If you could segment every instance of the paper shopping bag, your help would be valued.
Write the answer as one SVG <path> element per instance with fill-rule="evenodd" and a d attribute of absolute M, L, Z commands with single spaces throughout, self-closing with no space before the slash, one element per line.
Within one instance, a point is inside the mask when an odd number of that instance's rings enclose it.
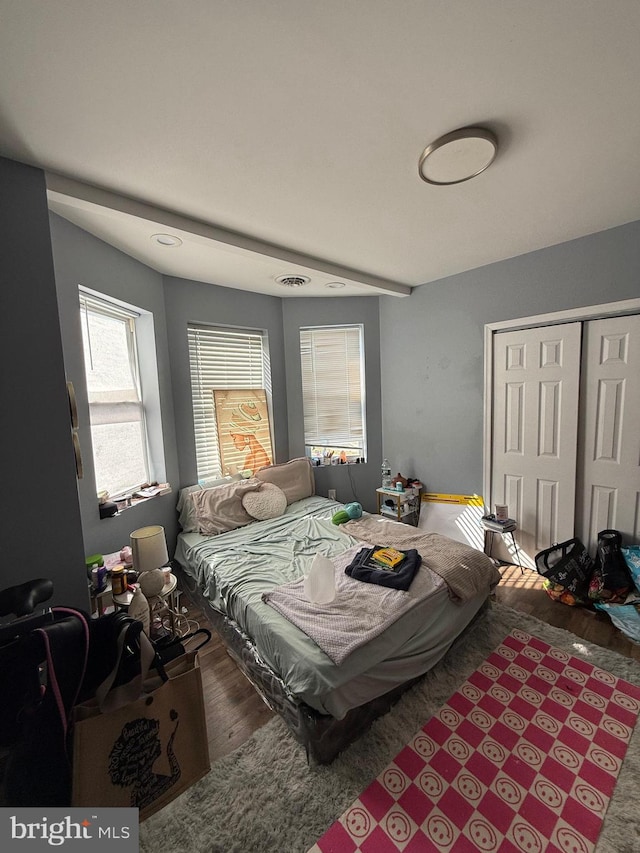
<path fill-rule="evenodd" d="M 144 681 L 144 693 L 140 698 L 113 711 L 101 712 L 95 699 L 75 707 L 73 719 L 73 780 L 72 805 L 87 807 L 137 807 L 140 811 L 140 821 L 153 814 L 207 773 L 210 767 L 201 675 L 194 651 L 185 654 L 166 665 L 167 681 L 155 676 Z"/>

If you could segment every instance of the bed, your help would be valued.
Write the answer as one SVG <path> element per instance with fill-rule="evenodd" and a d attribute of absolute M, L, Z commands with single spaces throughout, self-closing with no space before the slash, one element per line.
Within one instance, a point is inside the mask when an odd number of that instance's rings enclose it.
<path fill-rule="evenodd" d="M 378 715 L 387 711 L 402 692 L 437 663 L 482 608 L 499 576 L 491 560 L 468 548 L 461 561 L 456 553 L 455 570 L 469 558 L 474 562 L 473 585 L 461 596 L 457 587 L 429 567 L 430 555 L 421 552 L 422 564 L 408 592 L 391 591 L 347 577 L 344 570 L 354 555 L 367 544 L 432 547 L 415 528 L 374 516 L 336 526 L 330 519 L 343 505 L 316 494 L 312 467 L 305 458 L 259 471 L 250 481 L 213 483 L 209 488 L 192 487 L 181 491 L 178 507 L 183 531 L 179 534 L 175 556 L 189 592 L 198 600 L 229 652 L 268 705 L 282 716 L 296 738 L 306 747 L 308 756 L 319 763 L 328 763 Z M 336 601 L 322 608 L 323 625 L 337 622 L 335 607 L 352 607 L 352 630 L 343 631 L 346 648 L 323 647 L 322 639 L 304 621 L 296 623 L 296 614 L 286 616 L 288 602 L 306 607 L 307 617 L 317 610 L 305 600 L 300 587 L 316 553 L 330 558 L 335 566 Z M 391 607 L 400 607 L 398 618 L 391 618 L 369 637 L 356 622 L 365 597 L 374 602 L 379 594 L 386 603 L 377 610 L 391 613 Z M 245 506 L 252 508 L 267 495 L 278 498 L 278 510 L 259 508 L 258 514 L 240 523 Z M 440 546 L 466 547 L 448 540 Z"/>

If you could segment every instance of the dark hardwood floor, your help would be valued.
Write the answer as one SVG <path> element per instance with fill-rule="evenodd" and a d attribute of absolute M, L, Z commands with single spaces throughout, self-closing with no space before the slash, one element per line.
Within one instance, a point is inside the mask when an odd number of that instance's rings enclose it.
<path fill-rule="evenodd" d="M 615 627 L 608 616 L 603 612 L 577 607 L 570 607 L 553 601 L 542 589 L 542 580 L 536 572 L 525 569 L 523 574 L 518 566 L 507 566 L 502 569 L 502 580 L 496 592 L 496 599 L 501 603 L 531 615 L 547 623 L 566 630 L 592 643 L 612 650 L 622 655 L 640 661 L 640 646 L 629 639 Z"/>
<path fill-rule="evenodd" d="M 235 749 L 272 718 L 273 714 L 237 667 L 214 632 L 211 641 L 198 653 L 202 672 L 209 741 L 209 753 L 212 762 Z M 611 649 L 620 654 L 640 661 L 640 645 L 634 643 L 617 630 L 605 614 L 579 608 L 574 608 L 552 601 L 542 589 L 541 579 L 535 572 L 525 569 L 523 574 L 518 566 L 505 566 L 502 570 L 502 580 L 496 591 L 495 600 L 512 608 L 534 616 L 552 625 L 563 628 L 592 643 Z M 197 623 L 206 628 L 208 622 L 202 611 L 192 603 L 184 591 L 179 603 L 188 609 L 187 616 L 193 627 Z"/>
<path fill-rule="evenodd" d="M 274 715 L 228 654 L 217 634 L 212 630 L 211 640 L 197 652 L 202 675 L 204 697 L 209 743 L 209 753 L 211 762 L 234 750 L 250 737 L 252 733 L 267 723 Z M 188 593 L 184 592 L 180 598 L 180 607 L 186 607 L 190 627 L 210 627 L 202 610 L 190 600 Z M 195 639 L 184 644 L 188 649 L 190 643 L 195 644 L 199 641 Z"/>

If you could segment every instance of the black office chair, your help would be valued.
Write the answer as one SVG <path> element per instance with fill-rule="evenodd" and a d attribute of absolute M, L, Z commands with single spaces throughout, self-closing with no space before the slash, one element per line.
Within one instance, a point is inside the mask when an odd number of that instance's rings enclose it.
<path fill-rule="evenodd" d="M 54 588 L 50 580 L 39 578 L 0 591 L 0 617 L 16 616 L 0 626 L 0 750 L 2 757 L 0 798 L 8 806 L 56 806 L 69 804 L 71 792 L 71 767 L 67 745 L 67 725 L 86 665 L 88 637 L 87 615 L 71 609 L 39 607 L 52 597 Z"/>

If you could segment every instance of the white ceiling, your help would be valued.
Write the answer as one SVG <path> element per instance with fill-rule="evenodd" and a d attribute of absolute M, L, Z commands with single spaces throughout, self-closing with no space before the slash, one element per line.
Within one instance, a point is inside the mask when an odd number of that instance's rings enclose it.
<path fill-rule="evenodd" d="M 640 3 L 636 0 L 513 0 L 268 0 L 64 0 L 0 0 L 0 153 L 50 172 L 50 205 L 56 212 L 161 272 L 281 296 L 408 293 L 411 287 L 640 218 Z M 501 147 L 491 168 L 473 180 L 449 187 L 430 186 L 418 178 L 418 159 L 425 146 L 444 133 L 465 125 L 481 125 L 496 132 Z M 311 284 L 290 292 L 274 281 L 279 275 L 308 274 Z M 180 248 L 162 248 L 149 239 L 160 230 L 183 238 Z M 346 284 L 340 291 L 325 288 L 335 280 Z"/>

